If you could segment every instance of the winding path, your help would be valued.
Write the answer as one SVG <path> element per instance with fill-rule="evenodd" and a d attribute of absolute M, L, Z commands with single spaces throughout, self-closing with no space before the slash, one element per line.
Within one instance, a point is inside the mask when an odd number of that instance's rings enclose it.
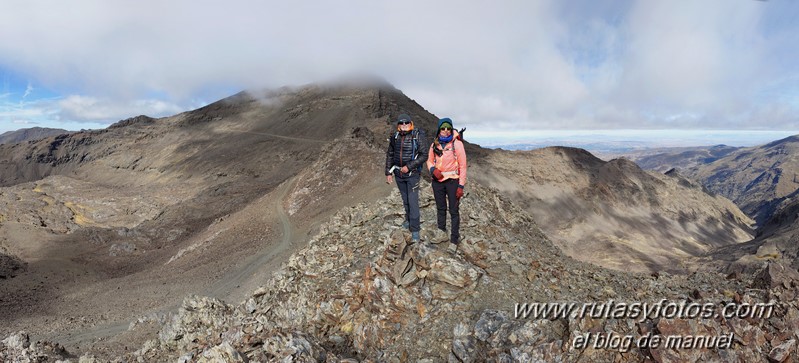
<path fill-rule="evenodd" d="M 295 182 L 296 178 L 291 178 L 282 183 L 275 191 L 276 195 L 275 200 L 272 207 L 280 222 L 282 232 L 282 236 L 279 242 L 273 246 L 268 246 L 260 248 L 258 252 L 247 260 L 242 267 L 229 271 L 226 275 L 201 293 L 204 295 L 220 299 L 224 299 L 230 295 L 241 284 L 247 282 L 250 277 L 255 276 L 259 269 L 263 268 L 269 264 L 274 258 L 289 251 L 291 247 L 295 229 L 289 220 L 287 212 L 283 206 L 283 202 L 291 189 Z"/>
<path fill-rule="evenodd" d="M 225 300 L 229 303 L 237 303 L 237 301 L 228 301 L 231 294 L 238 288 L 244 285 L 251 277 L 256 276 L 260 269 L 265 268 L 267 273 L 273 271 L 277 266 L 269 266 L 272 261 L 279 256 L 290 252 L 296 232 L 295 228 L 289 219 L 286 211 L 283 207 L 283 202 L 295 183 L 296 177 L 287 180 L 275 189 L 275 198 L 272 207 L 280 223 L 282 234 L 280 241 L 275 245 L 271 244 L 260 248 L 241 267 L 231 269 L 221 278 L 202 291 L 195 292 L 199 295 L 208 296 Z M 127 331 L 133 320 L 124 320 L 108 324 L 94 326 L 83 330 L 64 332 L 57 335 L 53 340 L 69 348 L 91 345 L 96 341 L 111 338 Z M 163 306 L 153 311 L 143 312 L 137 316 L 174 312 L 180 307 L 180 303 Z M 38 341 L 41 337 L 31 336 Z"/>

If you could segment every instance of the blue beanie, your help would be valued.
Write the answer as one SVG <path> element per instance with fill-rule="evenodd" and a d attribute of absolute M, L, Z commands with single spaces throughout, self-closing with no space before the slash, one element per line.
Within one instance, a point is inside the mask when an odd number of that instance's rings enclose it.
<path fill-rule="evenodd" d="M 438 127 L 440 129 L 444 123 L 449 124 L 449 125 L 452 129 L 453 125 L 453 123 L 451 119 L 449 118 L 443 118 L 439 120 Z"/>

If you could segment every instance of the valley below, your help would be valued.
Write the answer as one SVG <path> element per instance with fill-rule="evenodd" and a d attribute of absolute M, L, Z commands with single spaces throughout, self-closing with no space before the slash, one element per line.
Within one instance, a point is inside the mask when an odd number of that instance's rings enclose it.
<path fill-rule="evenodd" d="M 0 146 L 0 361 L 164 361 L 403 362 L 562 361 L 567 362 L 798 361 L 799 317 L 799 249 L 795 248 L 796 192 L 783 176 L 793 172 L 791 140 L 764 146 L 768 150 L 726 149 L 661 158 L 644 168 L 624 157 L 605 161 L 582 149 L 555 146 L 525 151 L 490 150 L 468 142 L 469 178 L 461 208 L 463 244 L 458 250 L 447 249 L 448 235 L 435 229 L 435 206 L 426 172 L 421 184 L 422 243 L 410 244 L 410 233 L 402 229 L 403 211 L 396 185 L 386 185 L 383 169 L 387 139 L 399 114 L 410 114 L 416 126 L 431 131 L 439 119 L 391 85 L 311 85 L 295 88 L 243 92 L 199 109 L 159 119 L 139 115 L 102 130 L 80 131 Z M 599 304 L 611 301 L 627 304 L 705 304 L 714 312 L 729 306 L 774 306 L 768 316 L 716 315 L 698 318 L 627 317 L 573 313 L 518 317 L 518 304 Z M 604 334 L 638 339 L 642 336 L 731 337 L 730 347 L 586 347 L 575 343 L 580 336 Z"/>

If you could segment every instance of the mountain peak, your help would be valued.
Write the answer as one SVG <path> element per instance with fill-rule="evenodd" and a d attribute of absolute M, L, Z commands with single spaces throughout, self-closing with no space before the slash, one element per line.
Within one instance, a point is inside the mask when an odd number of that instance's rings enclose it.
<path fill-rule="evenodd" d="M 13 144 L 41 139 L 53 136 L 65 134 L 69 134 L 71 132 L 63 129 L 45 128 L 37 127 L 28 128 L 10 131 L 0 134 L 0 144 Z"/>

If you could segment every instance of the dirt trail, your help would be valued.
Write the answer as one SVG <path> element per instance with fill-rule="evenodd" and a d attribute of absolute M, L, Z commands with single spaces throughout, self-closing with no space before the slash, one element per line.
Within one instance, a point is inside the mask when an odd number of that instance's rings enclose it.
<path fill-rule="evenodd" d="M 298 238 L 307 237 L 304 232 L 299 230 L 292 224 L 284 207 L 283 202 L 294 185 L 296 178 L 292 178 L 283 183 L 275 189 L 272 206 L 273 218 L 270 224 L 280 223 L 281 237 L 277 243 L 268 243 L 260 248 L 240 266 L 233 268 L 221 278 L 203 290 L 194 292 L 187 291 L 186 295 L 193 293 L 203 296 L 214 297 L 230 303 L 238 303 L 255 289 L 258 281 L 262 281 L 259 277 L 270 273 L 279 267 L 280 262 L 286 259 L 301 242 Z M 46 337 L 32 336 L 36 340 L 44 339 L 57 341 L 66 347 L 71 352 L 85 351 L 86 347 L 117 344 L 132 337 L 126 337 L 130 325 L 133 320 L 123 320 L 108 324 L 98 325 L 82 330 L 69 331 Z M 162 316 L 168 313 L 177 311 L 180 303 L 172 303 L 153 310 L 138 312 L 133 318 L 144 316 Z"/>
<path fill-rule="evenodd" d="M 230 128 L 226 128 L 225 131 L 232 132 L 249 134 L 265 136 L 281 139 L 293 141 L 297 141 L 317 143 L 327 143 L 331 140 L 323 140 L 307 138 L 295 137 L 276 134 L 251 131 L 235 129 Z"/>
<path fill-rule="evenodd" d="M 291 247 L 297 245 L 293 240 L 295 235 L 299 234 L 296 228 L 290 221 L 284 207 L 283 202 L 294 186 L 296 178 L 292 178 L 280 185 L 275 191 L 276 196 L 272 205 L 272 209 L 281 224 L 281 240 L 277 243 L 262 247 L 257 253 L 249 258 L 242 266 L 231 271 L 200 294 L 224 300 L 230 303 L 236 303 L 245 295 L 251 292 L 251 290 L 242 291 L 241 286 L 245 286 L 253 277 L 274 271 L 284 259 L 279 257 L 287 257 L 292 251 Z"/>

